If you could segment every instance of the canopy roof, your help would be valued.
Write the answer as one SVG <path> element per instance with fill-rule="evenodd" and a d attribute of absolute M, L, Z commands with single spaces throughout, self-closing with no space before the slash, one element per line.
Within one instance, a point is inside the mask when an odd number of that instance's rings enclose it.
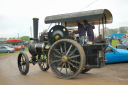
<path fill-rule="evenodd" d="M 113 23 L 112 22 L 113 20 L 112 15 L 110 11 L 106 9 L 97 9 L 99 10 L 94 10 L 86 11 L 78 12 L 63 14 L 55 15 L 51 16 L 47 16 L 45 19 L 45 22 L 46 24 L 51 23 L 60 23 L 61 22 L 64 27 L 66 23 L 67 28 L 68 27 L 70 27 L 77 26 L 77 22 L 75 21 L 79 20 L 82 24 L 84 19 L 85 20 L 86 20 L 90 23 L 94 22 L 96 26 L 97 23 L 98 25 L 100 20 L 100 24 L 105 24 Z M 102 22 L 102 17 L 103 19 L 103 23 Z M 105 22 L 106 19 L 106 23 Z"/>

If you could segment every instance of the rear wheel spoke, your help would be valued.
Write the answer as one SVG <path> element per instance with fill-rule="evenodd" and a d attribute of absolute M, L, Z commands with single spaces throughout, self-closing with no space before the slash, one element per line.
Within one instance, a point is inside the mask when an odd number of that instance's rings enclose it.
<path fill-rule="evenodd" d="M 80 62 L 73 60 L 69 60 L 78 64 L 80 64 Z"/>
<path fill-rule="evenodd" d="M 65 63 L 66 75 L 68 74 L 67 69 L 66 63 Z"/>
<path fill-rule="evenodd" d="M 71 45 L 68 50 L 66 54 L 66 56 L 67 56 L 72 47 L 72 45 Z"/>
<path fill-rule="evenodd" d="M 60 55 L 61 55 L 61 53 L 55 49 L 53 50 Z"/>
<path fill-rule="evenodd" d="M 70 74 L 71 72 L 71 68 L 69 64 L 68 65 L 69 70 L 70 68 Z"/>
<path fill-rule="evenodd" d="M 53 53 L 54 57 L 60 58 L 62 57 L 54 54 Z"/>
<path fill-rule="evenodd" d="M 51 62 L 53 63 L 58 62 L 62 60 L 55 60 L 53 61 Z"/>
<path fill-rule="evenodd" d="M 65 54 L 66 52 L 66 41 L 64 44 Z"/>
<path fill-rule="evenodd" d="M 78 49 L 75 48 L 69 55 L 69 57 Z"/>
<path fill-rule="evenodd" d="M 77 69 L 79 68 L 77 67 L 70 62 L 68 60 L 68 63 Z"/>
<path fill-rule="evenodd" d="M 62 60 L 58 65 L 59 68 L 62 63 Z"/>
<path fill-rule="evenodd" d="M 63 65 L 61 66 L 60 73 L 65 64 L 63 62 Z"/>
<path fill-rule="evenodd" d="M 61 53 L 63 53 L 63 50 L 61 44 L 60 47 Z"/>
<path fill-rule="evenodd" d="M 79 55 L 74 55 L 76 56 L 72 56 L 67 59 L 70 59 L 75 58 L 81 56 Z"/>

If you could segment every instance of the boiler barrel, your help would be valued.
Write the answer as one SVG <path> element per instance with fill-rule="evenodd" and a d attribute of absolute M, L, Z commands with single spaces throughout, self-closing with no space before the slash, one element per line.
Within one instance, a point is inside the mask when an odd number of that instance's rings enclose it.
<path fill-rule="evenodd" d="M 29 53 L 33 55 L 33 56 L 39 54 L 44 54 L 44 47 L 45 47 L 44 43 L 33 43 L 29 44 L 28 50 L 29 48 Z"/>

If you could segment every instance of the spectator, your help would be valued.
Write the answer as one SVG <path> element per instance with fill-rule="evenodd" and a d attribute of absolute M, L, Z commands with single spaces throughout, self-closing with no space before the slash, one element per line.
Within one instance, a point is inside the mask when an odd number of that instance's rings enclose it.
<path fill-rule="evenodd" d="M 112 45 L 112 38 L 109 39 L 110 45 Z"/>
<path fill-rule="evenodd" d="M 120 45 L 121 41 L 120 36 L 118 39 Z"/>
<path fill-rule="evenodd" d="M 88 24 L 88 21 L 86 20 L 84 20 L 85 27 L 85 31 L 87 31 L 88 41 L 89 41 L 93 42 L 94 40 L 94 34 L 93 29 L 95 29 L 94 22 L 92 23 L 93 25 Z"/>
<path fill-rule="evenodd" d="M 23 44 L 21 45 L 22 51 L 24 51 L 25 47 Z"/>
<path fill-rule="evenodd" d="M 117 39 L 117 36 L 115 34 L 115 39 Z"/>

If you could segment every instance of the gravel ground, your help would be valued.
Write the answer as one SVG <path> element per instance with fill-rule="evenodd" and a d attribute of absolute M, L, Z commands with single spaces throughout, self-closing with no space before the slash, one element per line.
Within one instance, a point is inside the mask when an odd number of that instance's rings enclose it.
<path fill-rule="evenodd" d="M 68 80 L 62 79 L 60 79 L 53 74 L 50 69 L 48 71 L 44 72 L 39 69 L 38 65 L 37 63 L 34 67 L 31 63 L 30 66 L 30 68 L 28 74 L 24 76 L 25 75 L 21 75 L 18 69 L 17 63 L 17 59 L 18 53 L 13 53 L 13 54 L 2 56 L 0 58 L 0 85 L 128 85 L 128 62 L 119 63 L 113 64 L 109 64 L 102 68 L 92 69 L 85 74 L 80 74 L 76 77 L 73 79 Z M 29 51 L 25 51 L 29 56 L 30 58 L 30 54 L 27 52 Z"/>

